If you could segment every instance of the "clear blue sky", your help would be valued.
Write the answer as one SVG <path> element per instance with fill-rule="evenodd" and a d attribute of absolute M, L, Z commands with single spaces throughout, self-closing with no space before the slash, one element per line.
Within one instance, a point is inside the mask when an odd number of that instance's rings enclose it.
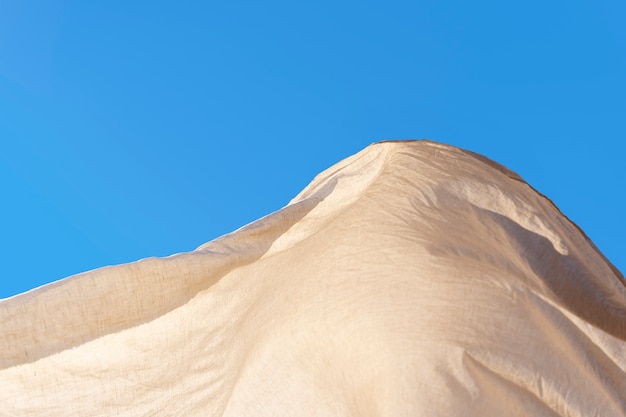
<path fill-rule="evenodd" d="M 428 138 L 479 152 L 515 170 L 577 223 L 620 270 L 626 270 L 624 198 L 626 121 L 626 6 L 624 0 L 554 1 L 250 1 L 46 1 L 0 0 L 0 122 L 1 252 L 0 298 L 92 268 L 192 250 L 201 244 L 283 206 L 321 170 L 381 139 Z"/>

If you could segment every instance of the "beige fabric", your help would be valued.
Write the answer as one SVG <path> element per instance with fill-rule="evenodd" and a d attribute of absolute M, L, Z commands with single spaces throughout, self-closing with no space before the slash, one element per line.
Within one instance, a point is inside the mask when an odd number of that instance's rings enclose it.
<path fill-rule="evenodd" d="M 623 279 L 576 226 L 515 174 L 477 154 L 427 141 L 377 143 L 323 172 L 285 208 L 201 247 L 193 252 L 90 271 L 0 302 L 0 416 L 582 416 L 626 416 L 626 288 Z"/>

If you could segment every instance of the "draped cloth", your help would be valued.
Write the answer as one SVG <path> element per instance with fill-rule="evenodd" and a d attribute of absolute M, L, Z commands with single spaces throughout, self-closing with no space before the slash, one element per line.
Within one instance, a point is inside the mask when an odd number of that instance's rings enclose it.
<path fill-rule="evenodd" d="M 93 270 L 0 301 L 0 416 L 434 416 L 626 416 L 626 287 L 624 279 L 577 226 L 567 219 L 551 202 L 508 169 L 474 153 L 428 141 L 393 141 L 377 143 L 325 170 L 284 208 L 187 253 Z"/>

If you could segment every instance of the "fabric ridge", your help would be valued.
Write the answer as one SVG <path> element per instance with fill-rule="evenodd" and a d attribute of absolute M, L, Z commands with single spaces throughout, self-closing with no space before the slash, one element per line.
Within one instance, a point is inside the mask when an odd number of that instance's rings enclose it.
<path fill-rule="evenodd" d="M 480 155 L 451 146 L 425 141 L 381 141 L 323 171 L 285 207 L 191 252 L 93 270 L 0 301 L 0 416 L 221 416 L 496 416 L 626 416 L 626 284 L 623 276 L 555 205 L 508 169 Z"/>

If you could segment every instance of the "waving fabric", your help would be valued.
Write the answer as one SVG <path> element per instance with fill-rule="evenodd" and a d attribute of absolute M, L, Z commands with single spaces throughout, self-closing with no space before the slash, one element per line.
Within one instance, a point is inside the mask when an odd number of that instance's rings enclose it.
<path fill-rule="evenodd" d="M 626 286 L 623 276 L 608 262 L 583 233 L 549 201 L 512 172 L 480 155 L 428 141 L 377 142 L 323 172 L 284 208 L 187 253 L 94 270 L 0 301 L 0 416 L 430 416 L 626 416 Z"/>

